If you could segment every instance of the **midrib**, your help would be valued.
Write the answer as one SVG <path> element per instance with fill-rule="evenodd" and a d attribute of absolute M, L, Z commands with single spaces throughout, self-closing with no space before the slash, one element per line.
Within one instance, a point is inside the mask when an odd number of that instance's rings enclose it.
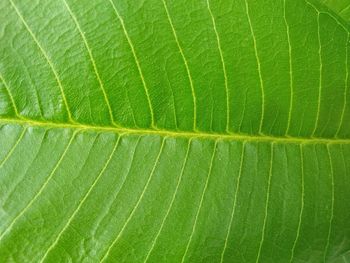
<path fill-rule="evenodd" d="M 304 137 L 282 137 L 266 135 L 250 135 L 233 133 L 227 134 L 201 132 L 181 131 L 173 131 L 160 129 L 154 130 L 148 129 L 128 128 L 120 127 L 98 126 L 70 123 L 57 123 L 44 121 L 40 121 L 28 119 L 23 119 L 0 118 L 0 124 L 4 124 L 19 125 L 27 127 L 36 127 L 62 129 L 72 129 L 84 131 L 91 130 L 89 131 L 104 132 L 111 132 L 119 134 L 152 135 L 156 135 L 166 137 L 202 138 L 214 140 L 250 141 L 263 142 L 297 143 L 302 144 L 310 143 L 317 144 L 350 144 L 350 139 L 328 138 L 322 138 L 312 137 L 308 138 Z"/>

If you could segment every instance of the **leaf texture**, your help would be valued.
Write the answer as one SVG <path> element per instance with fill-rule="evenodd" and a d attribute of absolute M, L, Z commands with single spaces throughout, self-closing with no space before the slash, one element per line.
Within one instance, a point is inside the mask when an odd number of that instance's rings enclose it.
<path fill-rule="evenodd" d="M 340 262 L 350 262 L 350 90 L 349 69 L 350 11 L 348 1 L 316 0 L 232 0 L 148 0 L 142 1 L 88 0 L 2 0 L 0 7 L 0 262 Z"/>

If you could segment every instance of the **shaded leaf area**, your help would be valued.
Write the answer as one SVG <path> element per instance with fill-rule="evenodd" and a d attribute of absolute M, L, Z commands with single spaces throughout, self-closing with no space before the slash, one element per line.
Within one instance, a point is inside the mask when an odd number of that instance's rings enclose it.
<path fill-rule="evenodd" d="M 195 0 L 149 0 L 143 1 L 89 0 L 2 0 L 0 7 L 0 262 L 298 262 L 350 262 L 350 158 L 349 29 L 346 1 L 264 0 Z"/>
<path fill-rule="evenodd" d="M 0 255 L 3 260 L 18 262 L 78 262 L 82 261 L 95 262 L 256 262 L 321 262 L 325 259 L 330 262 L 346 253 L 349 247 L 350 228 L 348 223 L 350 216 L 348 205 L 350 200 L 349 159 L 350 149 L 349 144 L 292 143 L 274 142 L 215 140 L 202 138 L 168 137 L 147 135 L 104 133 L 65 129 L 3 125 L 1 129 L 1 157 L 0 176 L 2 210 L 1 214 Z"/>
<path fill-rule="evenodd" d="M 350 5 L 349 1 L 345 0 L 323 0 L 321 2 L 332 10 L 341 17 L 348 22 L 350 21 Z"/>

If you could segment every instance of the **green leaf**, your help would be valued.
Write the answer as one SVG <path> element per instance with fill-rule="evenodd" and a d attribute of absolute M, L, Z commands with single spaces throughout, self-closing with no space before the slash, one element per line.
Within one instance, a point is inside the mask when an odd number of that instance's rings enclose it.
<path fill-rule="evenodd" d="M 298 262 L 350 262 L 350 103 L 349 54 L 350 12 L 348 0 L 231 0 L 140 0 L 134 1 L 118 0 L 1 0 L 0 8 L 0 262 Z"/>
<path fill-rule="evenodd" d="M 323 0 L 322 2 L 329 8 L 335 12 L 339 15 L 344 19 L 349 22 L 350 20 L 350 2 L 347 0 Z"/>

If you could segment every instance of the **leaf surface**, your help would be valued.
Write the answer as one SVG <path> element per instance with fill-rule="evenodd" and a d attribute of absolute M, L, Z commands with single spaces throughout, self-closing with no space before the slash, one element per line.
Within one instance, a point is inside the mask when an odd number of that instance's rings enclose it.
<path fill-rule="evenodd" d="M 349 9 L 347 0 L 277 0 L 237 0 L 233 1 L 215 0 L 149 0 L 145 1 L 87 0 L 2 0 L 0 5 L 0 258 L 3 262 L 350 262 L 350 166 Z"/>

